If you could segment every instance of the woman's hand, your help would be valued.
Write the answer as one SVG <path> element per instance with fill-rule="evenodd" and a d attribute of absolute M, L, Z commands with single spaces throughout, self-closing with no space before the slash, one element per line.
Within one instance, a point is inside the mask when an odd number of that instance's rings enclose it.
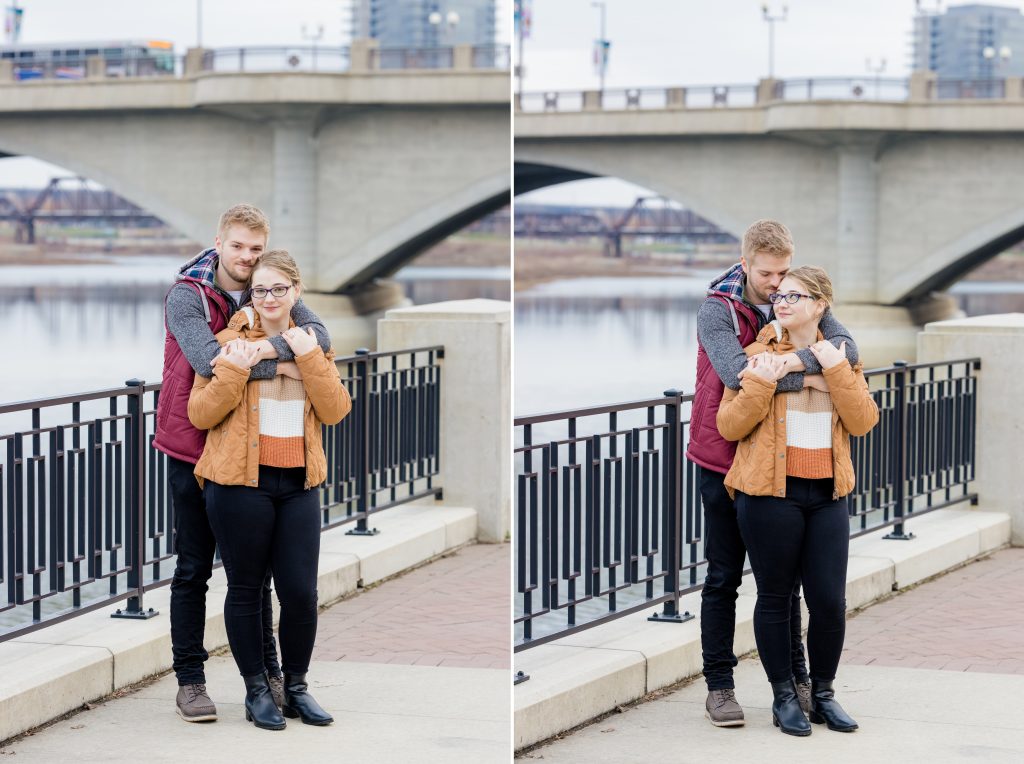
<path fill-rule="evenodd" d="M 296 357 L 306 354 L 318 346 L 317 340 L 313 330 L 308 328 L 304 331 L 298 327 L 292 327 L 281 334 L 287 343 Z"/>
<path fill-rule="evenodd" d="M 769 382 L 775 382 L 783 377 L 787 373 L 785 361 L 781 357 L 768 353 L 760 353 L 749 358 L 747 367 L 744 370 L 744 374 L 751 374 L 759 377 Z"/>
<path fill-rule="evenodd" d="M 824 370 L 829 369 L 841 363 L 846 358 L 845 339 L 837 349 L 830 341 L 822 340 L 811 345 L 809 348 Z"/>
<path fill-rule="evenodd" d="M 230 341 L 223 346 L 218 357 L 242 369 L 249 369 L 259 361 L 259 349 L 253 344 L 240 339 Z"/>

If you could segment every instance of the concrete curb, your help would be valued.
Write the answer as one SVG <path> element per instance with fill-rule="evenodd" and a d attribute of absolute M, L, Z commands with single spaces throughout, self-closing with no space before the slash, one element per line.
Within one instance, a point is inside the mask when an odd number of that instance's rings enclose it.
<path fill-rule="evenodd" d="M 514 687 L 514 745 L 517 750 L 549 738 L 655 690 L 700 674 L 702 669 L 699 617 L 679 625 L 647 622 L 650 612 L 640 612 L 515 655 L 515 669 L 530 674 L 530 680 Z M 853 610 L 1010 543 L 1010 516 L 1004 513 L 962 509 L 942 509 L 908 522 L 907 528 L 916 535 L 911 542 L 883 540 L 884 530 L 851 541 L 847 582 L 847 609 Z M 738 600 L 734 651 L 738 656 L 756 649 L 753 631 L 753 611 L 757 592 L 751 577 L 745 577 Z M 682 597 L 681 608 L 697 615 L 700 611 L 700 592 Z"/>
<path fill-rule="evenodd" d="M 169 631 L 169 586 L 147 593 L 144 607 L 157 609 L 160 615 L 145 621 L 111 620 L 110 615 L 115 606 L 89 613 L 0 644 L 0 742 L 45 723 L 81 706 L 171 667 L 171 649 Z M 374 537 L 345 536 L 349 525 L 322 534 L 318 585 L 319 601 L 326 604 L 476 539 L 477 515 L 475 509 L 409 504 L 373 516 L 370 523 L 382 532 Z M 227 645 L 222 609 L 227 586 L 223 570 L 214 570 L 207 599 L 206 646 L 210 651 Z"/>

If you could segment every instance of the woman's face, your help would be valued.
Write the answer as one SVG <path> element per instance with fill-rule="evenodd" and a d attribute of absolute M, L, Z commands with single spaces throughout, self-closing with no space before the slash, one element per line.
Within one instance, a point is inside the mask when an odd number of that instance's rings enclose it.
<path fill-rule="evenodd" d="M 299 287 L 293 284 L 287 276 L 274 268 L 257 266 L 252 275 L 251 288 L 253 292 L 253 306 L 263 321 L 276 322 L 289 315 L 293 306 L 299 297 Z M 288 288 L 283 296 L 275 296 L 271 290 L 275 289 Z M 257 297 L 258 290 L 267 290 L 264 298 Z"/>
<path fill-rule="evenodd" d="M 785 300 L 774 303 L 774 312 L 781 325 L 791 331 L 803 328 L 810 324 L 816 326 L 826 308 L 822 301 L 807 297 L 800 297 L 797 302 L 792 304 Z M 797 280 L 787 276 L 779 285 L 778 294 L 783 295 L 791 294 L 807 295 L 809 290 Z"/>

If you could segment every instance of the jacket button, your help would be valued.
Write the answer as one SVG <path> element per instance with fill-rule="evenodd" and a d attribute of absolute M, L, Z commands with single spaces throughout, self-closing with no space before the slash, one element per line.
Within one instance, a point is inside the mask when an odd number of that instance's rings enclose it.
<path fill-rule="evenodd" d="M 255 441 L 252 443 L 252 447 L 255 448 L 256 448 L 258 444 L 259 443 Z"/>
<path fill-rule="evenodd" d="M 257 411 L 258 409 L 259 408 L 255 405 L 253 406 L 252 407 L 252 411 Z"/>
<path fill-rule="evenodd" d="M 778 420 L 780 424 L 781 423 L 785 422 L 785 419 L 783 418 L 781 418 Z M 254 408 L 255 410 L 255 407 Z"/>
<path fill-rule="evenodd" d="M 255 485 L 257 482 L 258 481 L 254 479 L 250 481 L 250 483 Z"/>
<path fill-rule="evenodd" d="M 779 456 L 780 459 L 784 459 L 785 458 L 785 454 L 784 453 L 780 453 Z"/>

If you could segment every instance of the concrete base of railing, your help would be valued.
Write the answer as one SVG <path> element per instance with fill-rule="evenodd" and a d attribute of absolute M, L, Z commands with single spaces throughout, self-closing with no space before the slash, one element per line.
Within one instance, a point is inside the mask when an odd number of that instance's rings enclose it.
<path fill-rule="evenodd" d="M 531 678 L 514 688 L 514 745 L 517 750 L 556 735 L 648 693 L 700 674 L 702 667 L 699 617 L 681 624 L 651 623 L 646 620 L 655 608 L 516 654 L 513 670 L 526 672 Z M 847 608 L 853 610 L 1010 543 L 1010 517 L 1003 513 L 953 508 L 937 511 L 908 522 L 906 527 L 916 535 L 912 541 L 883 540 L 884 531 L 852 540 L 847 580 Z M 746 577 L 738 598 L 734 652 L 739 655 L 755 650 L 752 616 L 757 592 L 751 577 Z M 683 597 L 681 609 L 700 615 L 700 592 Z"/>
<path fill-rule="evenodd" d="M 143 621 L 111 620 L 112 606 L 33 632 L 0 645 L 0 741 L 41 725 L 89 702 L 171 668 L 171 649 L 169 631 L 169 586 L 147 593 L 143 604 L 159 611 L 159 616 Z M 352 524 L 322 534 L 318 587 L 320 603 L 327 603 L 475 540 L 477 533 L 476 509 L 438 506 L 433 503 L 398 507 L 371 517 L 370 524 L 380 530 L 379 536 L 345 536 Z M 222 606 L 227 586 L 223 570 L 215 570 L 207 598 L 206 649 L 213 650 L 227 645 Z M 168 713 L 173 713 L 173 698 L 167 698 Z"/>

